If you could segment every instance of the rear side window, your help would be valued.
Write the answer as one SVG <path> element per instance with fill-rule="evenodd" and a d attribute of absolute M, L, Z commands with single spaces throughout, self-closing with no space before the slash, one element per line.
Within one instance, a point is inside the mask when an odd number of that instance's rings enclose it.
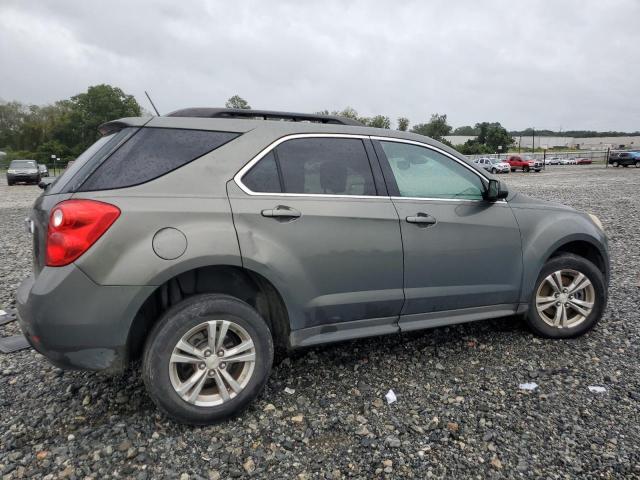
<path fill-rule="evenodd" d="M 255 192 L 272 193 L 281 193 L 282 191 L 276 162 L 274 152 L 270 152 L 265 156 L 243 177 L 243 183 L 251 190 Z"/>
<path fill-rule="evenodd" d="M 141 184 L 150 181 L 168 173 L 212 151 L 238 136 L 237 133 L 180 129 L 149 128 L 142 128 L 98 167 L 78 190 L 87 191 L 123 188 Z"/>
<path fill-rule="evenodd" d="M 333 195 L 360 195 L 373 196 L 377 194 L 369 161 L 362 139 L 344 138 L 302 138 L 285 141 L 264 157 L 243 177 L 242 181 L 251 191 L 266 193 L 320 194 Z"/>

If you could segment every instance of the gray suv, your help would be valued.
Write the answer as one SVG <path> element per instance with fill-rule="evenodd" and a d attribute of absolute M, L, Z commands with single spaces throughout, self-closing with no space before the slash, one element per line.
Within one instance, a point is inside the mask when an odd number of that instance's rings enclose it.
<path fill-rule="evenodd" d="M 521 314 L 534 332 L 548 338 L 576 337 L 591 329 L 601 317 L 606 304 L 609 267 L 607 240 L 597 217 L 507 190 L 505 185 L 455 151 L 429 138 L 406 132 L 369 128 L 339 117 L 270 112 L 198 108 L 181 110 L 164 117 L 119 119 L 101 126 L 102 137 L 37 198 L 27 226 L 33 234 L 33 273 L 16 292 L 20 324 L 32 346 L 60 367 L 118 371 L 139 357 L 149 395 L 163 412 L 181 422 L 204 425 L 228 416 L 248 405 L 266 384 L 275 353 L 312 345 Z"/>

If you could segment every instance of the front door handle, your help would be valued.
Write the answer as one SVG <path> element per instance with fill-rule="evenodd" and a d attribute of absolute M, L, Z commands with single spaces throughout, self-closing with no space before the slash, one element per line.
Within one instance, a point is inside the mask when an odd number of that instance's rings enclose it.
<path fill-rule="evenodd" d="M 301 212 L 289 207 L 280 205 L 273 209 L 266 209 L 261 211 L 261 215 L 264 217 L 271 218 L 292 219 L 301 217 Z"/>
<path fill-rule="evenodd" d="M 410 216 L 406 217 L 406 222 L 411 223 L 418 224 L 426 226 L 433 225 L 436 223 L 436 219 L 432 216 L 423 212 L 419 212 L 414 216 Z"/>

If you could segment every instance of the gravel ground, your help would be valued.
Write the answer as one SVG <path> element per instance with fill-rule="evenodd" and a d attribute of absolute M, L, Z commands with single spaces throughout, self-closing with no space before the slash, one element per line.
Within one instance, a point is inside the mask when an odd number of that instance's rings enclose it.
<path fill-rule="evenodd" d="M 509 185 L 523 192 L 595 213 L 602 219 L 611 242 L 612 270 L 609 307 L 597 329 L 576 340 L 552 341 L 537 339 L 514 318 L 430 330 L 408 335 L 369 339 L 307 350 L 275 367 L 264 394 L 238 418 L 206 429 L 175 425 L 158 414 L 147 396 L 136 368 L 116 377 L 84 372 L 62 372 L 32 350 L 0 356 L 0 475 L 4 478 L 235 478 L 249 475 L 266 478 L 417 478 L 434 477 L 477 478 L 492 477 L 601 478 L 640 477 L 640 395 L 638 301 L 640 245 L 640 169 L 570 166 L 549 168 L 545 173 L 504 175 Z M 0 305 L 11 306 L 16 286 L 30 271 L 30 240 L 22 224 L 39 189 L 22 185 L 8 188 L 2 179 L 0 191 Z M 536 382 L 540 387 L 532 392 L 520 391 L 519 383 Z M 388 406 L 383 395 L 392 388 L 399 400 Z M 0 328 L 2 337 L 18 331 L 15 323 Z M 606 393 L 590 393 L 588 385 L 606 386 Z"/>

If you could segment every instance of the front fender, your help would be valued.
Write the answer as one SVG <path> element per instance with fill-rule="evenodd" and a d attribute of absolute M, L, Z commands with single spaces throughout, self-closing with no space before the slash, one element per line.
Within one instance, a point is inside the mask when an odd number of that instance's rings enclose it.
<path fill-rule="evenodd" d="M 593 222 L 588 216 L 580 212 L 567 208 L 517 208 L 513 209 L 521 231 L 523 254 L 523 276 L 520 303 L 528 304 L 533 294 L 537 278 L 543 266 L 551 256 L 565 245 L 574 242 L 584 242 L 596 248 L 604 260 L 606 277 L 608 280 L 609 261 L 606 235 Z"/>

